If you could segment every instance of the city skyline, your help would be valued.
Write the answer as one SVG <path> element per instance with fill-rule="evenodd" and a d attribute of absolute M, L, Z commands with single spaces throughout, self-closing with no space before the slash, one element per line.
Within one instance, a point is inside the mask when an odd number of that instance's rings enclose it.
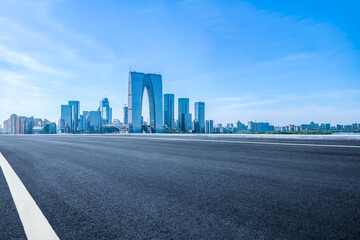
<path fill-rule="evenodd" d="M 128 104 L 123 106 L 124 118 L 122 123 L 119 119 L 112 119 L 112 109 L 108 98 L 102 98 L 100 102 L 97 110 L 83 111 L 81 115 L 80 101 L 76 100 L 69 100 L 67 105 L 61 105 L 61 112 L 58 127 L 53 123 L 45 119 L 44 122 L 39 118 L 20 116 L 13 114 L 4 123 L 4 130 L 0 124 L 0 133 L 25 134 L 84 133 L 204 133 L 208 134 L 215 133 L 219 134 L 248 133 L 281 133 L 330 134 L 338 132 L 358 132 L 360 129 L 360 123 L 355 122 L 349 125 L 344 125 L 338 124 L 332 127 L 330 123 L 315 123 L 296 125 L 292 124 L 281 126 L 275 126 L 266 121 L 248 121 L 247 124 L 238 120 L 235 124 L 232 122 L 224 123 L 216 123 L 215 127 L 212 119 L 206 119 L 205 102 L 195 102 L 193 115 L 190 111 L 189 98 L 178 98 L 178 119 L 175 118 L 175 94 L 171 93 L 162 93 L 163 85 L 162 74 L 146 73 L 130 71 L 128 81 Z"/>
<path fill-rule="evenodd" d="M 297 3 L 287 4 L 285 0 L 272 4 L 255 1 L 220 2 L 186 1 L 171 3 L 140 2 L 120 3 L 111 0 L 106 5 L 98 3 L 89 5 L 84 2 L 54 1 L 2 1 L 0 24 L 0 52 L 3 57 L 0 61 L 0 80 L 1 90 L 0 121 L 4 121 L 13 113 L 23 116 L 41 116 L 56 122 L 59 118 L 59 106 L 69 99 L 76 99 L 83 103 L 83 109 L 97 109 L 99 99 L 106 97 L 111 98 L 114 119 L 123 119 L 123 104 L 127 104 L 127 74 L 130 67 L 137 71 L 163 73 L 163 92 L 176 93 L 175 97 L 189 98 L 190 113 L 194 113 L 194 102 L 206 102 L 208 119 L 214 119 L 215 123 L 258 121 L 267 121 L 275 125 L 299 124 L 312 121 L 336 124 L 350 124 L 360 119 L 360 101 L 359 34 L 356 29 L 359 22 L 354 12 L 359 3 L 344 1 L 341 6 L 322 1 L 302 7 Z M 340 16 L 331 13 L 335 8 L 347 13 Z M 148 35 L 147 41 L 142 41 L 141 34 Z M 178 106 L 175 100 L 175 113 Z"/>

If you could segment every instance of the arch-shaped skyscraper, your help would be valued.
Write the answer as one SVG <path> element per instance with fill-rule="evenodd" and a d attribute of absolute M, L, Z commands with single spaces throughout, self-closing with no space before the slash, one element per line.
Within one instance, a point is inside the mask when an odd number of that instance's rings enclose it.
<path fill-rule="evenodd" d="M 141 126 L 142 104 L 144 90 L 146 89 L 149 97 L 150 119 L 150 126 L 155 132 L 159 132 L 163 131 L 163 107 L 162 76 L 159 74 L 148 74 L 132 71 L 131 70 L 129 74 L 128 91 L 128 117 L 129 133 L 137 133 L 141 132 Z"/>

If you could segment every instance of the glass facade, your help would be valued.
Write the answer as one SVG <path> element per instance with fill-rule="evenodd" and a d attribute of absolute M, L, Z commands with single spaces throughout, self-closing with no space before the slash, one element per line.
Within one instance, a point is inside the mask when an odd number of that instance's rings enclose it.
<path fill-rule="evenodd" d="M 101 111 L 102 124 L 104 125 L 107 124 L 111 124 L 112 122 L 112 108 L 110 108 L 109 102 L 108 98 L 103 98 L 101 102 L 100 100 L 100 104 L 99 111 Z"/>
<path fill-rule="evenodd" d="M 125 105 L 123 109 L 124 115 L 124 124 L 127 125 L 128 123 L 128 107 L 126 106 Z"/>
<path fill-rule="evenodd" d="M 61 112 L 60 127 L 60 131 L 63 133 L 70 133 L 72 130 L 72 111 L 73 113 L 72 106 L 70 105 L 61 105 Z"/>
<path fill-rule="evenodd" d="M 69 101 L 69 105 L 72 106 L 72 118 L 71 131 L 79 131 L 80 129 L 79 130 L 80 107 L 80 102 L 78 101 Z"/>
<path fill-rule="evenodd" d="M 192 129 L 192 117 L 190 113 L 189 115 L 189 98 L 179 98 L 178 101 L 178 128 L 180 131 L 187 132 Z"/>
<path fill-rule="evenodd" d="M 195 121 L 197 122 L 198 126 L 197 132 L 201 133 L 205 133 L 205 103 L 203 102 L 195 102 Z"/>
<path fill-rule="evenodd" d="M 164 94 L 164 125 L 171 129 L 175 127 L 174 124 L 174 94 Z"/>
<path fill-rule="evenodd" d="M 150 126 L 154 132 L 163 132 L 163 105 L 162 80 L 162 76 L 158 74 L 146 74 L 138 72 L 129 72 L 128 99 L 128 118 L 129 132 L 141 132 L 142 101 L 144 92 L 145 89 L 148 94 L 149 98 L 150 118 Z"/>
<path fill-rule="evenodd" d="M 101 131 L 102 124 L 101 111 L 90 111 L 90 115 L 89 128 L 91 129 L 89 129 L 91 133 L 100 133 Z"/>

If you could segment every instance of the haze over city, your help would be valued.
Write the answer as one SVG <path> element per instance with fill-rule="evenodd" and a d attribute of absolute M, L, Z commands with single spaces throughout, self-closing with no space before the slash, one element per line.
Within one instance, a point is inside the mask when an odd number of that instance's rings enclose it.
<path fill-rule="evenodd" d="M 130 68 L 137 71 L 162 73 L 164 93 L 171 92 L 177 97 L 190 97 L 191 113 L 194 101 L 203 101 L 207 103 L 206 117 L 224 123 L 237 121 L 266 120 L 275 125 L 298 124 L 312 121 L 347 124 L 358 121 L 360 98 L 359 21 L 355 11 L 360 7 L 358 1 L 345 1 L 341 6 L 327 1 L 309 1 L 287 4 L 287 1 L 276 1 L 271 4 L 260 1 L 178 1 L 174 2 L 156 1 L 143 1 L 121 2 L 117 1 L 95 2 L 62 0 L 58 1 L 0 1 L 0 79 L 1 93 L 0 118 L 2 122 L 13 113 L 21 115 L 42 117 L 57 122 L 60 116 L 60 105 L 70 99 L 80 100 L 82 109 L 96 109 L 101 98 L 109 97 L 113 108 L 113 117 L 122 119 L 122 105 L 127 104 L 128 76 Z M 333 14 L 338 11 L 343 14 Z"/>

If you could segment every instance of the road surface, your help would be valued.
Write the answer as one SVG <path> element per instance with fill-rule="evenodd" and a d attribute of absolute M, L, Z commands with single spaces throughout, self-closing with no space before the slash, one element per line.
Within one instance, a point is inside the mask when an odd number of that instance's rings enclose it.
<path fill-rule="evenodd" d="M 142 135 L 0 135 L 0 151 L 21 181 L 52 228 L 60 239 L 359 239 L 360 233 L 360 139 L 295 139 L 253 138 L 188 136 Z M 9 180 L 0 170 L 0 239 L 26 239 L 23 223 L 9 188 Z"/>

